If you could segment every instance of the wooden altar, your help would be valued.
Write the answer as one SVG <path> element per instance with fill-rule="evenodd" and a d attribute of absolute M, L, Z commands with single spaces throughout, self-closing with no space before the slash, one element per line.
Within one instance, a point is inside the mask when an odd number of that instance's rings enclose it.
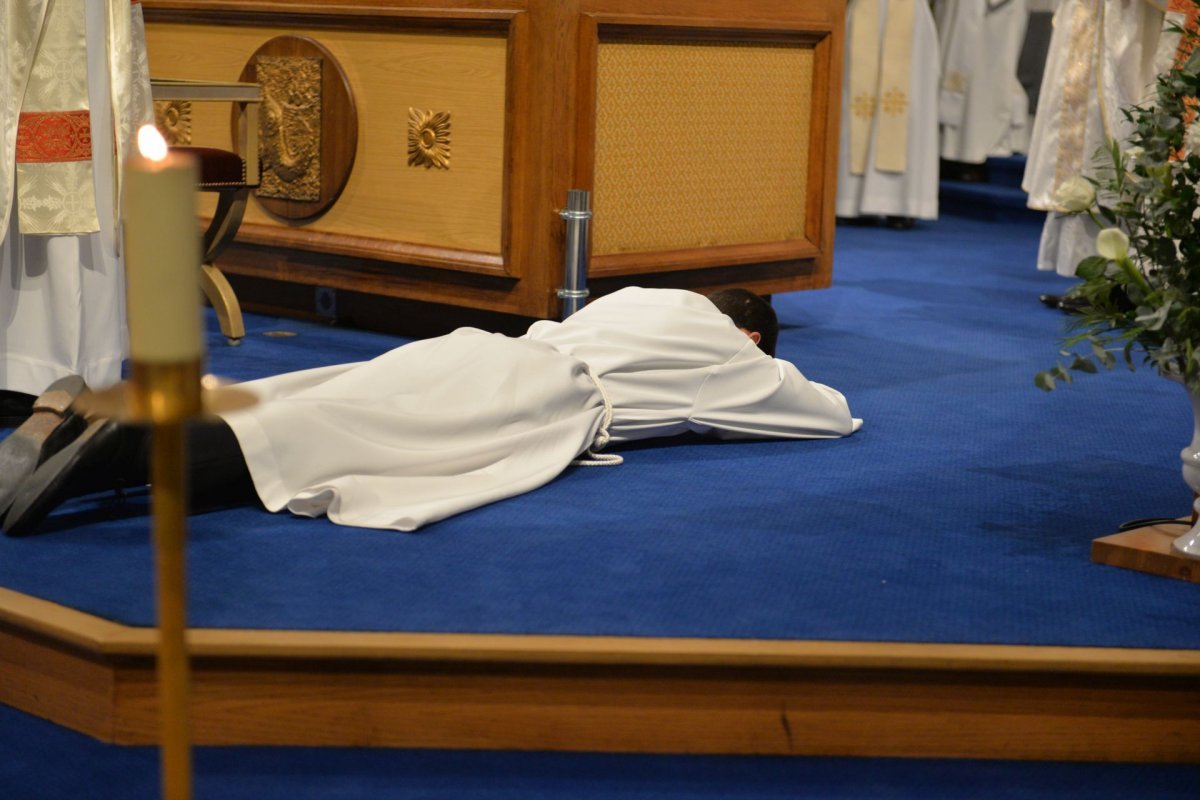
<path fill-rule="evenodd" d="M 557 316 L 566 227 L 559 213 L 572 187 L 592 191 L 590 287 L 595 295 L 629 284 L 709 289 L 738 284 L 766 293 L 823 287 L 830 284 L 844 3 L 833 0 L 421 0 L 144 0 L 150 66 L 155 77 L 238 81 L 264 44 L 280 36 L 308 40 L 334 60 L 352 96 L 339 114 L 352 116 L 354 138 L 325 121 L 321 154 L 331 169 L 351 164 L 334 203 L 308 219 L 285 216 L 278 201 L 252 202 L 235 243 L 220 261 L 236 287 L 275 294 L 281 306 L 312 304 L 313 288 L 398 298 L 534 317 Z M 230 147 L 230 118 L 196 111 L 192 121 L 196 143 Z M 413 151 L 427 146 L 445 163 L 413 162 Z M 443 128 L 414 130 L 414 115 L 440 120 Z"/>

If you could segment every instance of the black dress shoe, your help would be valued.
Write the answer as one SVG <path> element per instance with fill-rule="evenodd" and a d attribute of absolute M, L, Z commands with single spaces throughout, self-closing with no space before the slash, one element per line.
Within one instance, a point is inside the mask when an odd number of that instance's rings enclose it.
<path fill-rule="evenodd" d="M 78 437 L 44 462 L 18 486 L 3 524 L 5 534 L 16 537 L 31 534 L 45 517 L 59 505 L 69 498 L 118 486 L 115 464 L 120 446 L 119 426 L 110 420 L 93 420 Z"/>
<path fill-rule="evenodd" d="M 0 390 L 0 428 L 10 428 L 19 426 L 30 416 L 35 397 L 29 394 L 8 390 Z"/>
<path fill-rule="evenodd" d="M 1042 294 L 1038 296 L 1041 302 L 1051 308 L 1054 308 L 1069 314 L 1083 314 L 1089 307 L 1089 303 L 1084 299 L 1067 295 Z"/>
<path fill-rule="evenodd" d="M 31 413 L 23 423 L 0 443 L 0 514 L 7 510 L 19 484 L 33 472 L 37 466 L 68 444 L 85 429 L 86 423 L 83 417 L 75 413 L 71 403 L 88 387 L 78 375 L 57 380 L 31 404 Z"/>
<path fill-rule="evenodd" d="M 1062 295 L 1050 294 L 1039 294 L 1039 301 L 1048 307 L 1058 309 L 1062 299 Z"/>
<path fill-rule="evenodd" d="M 1078 297 L 1064 296 L 1060 300 L 1058 305 L 1059 309 L 1065 313 L 1072 314 L 1082 314 L 1086 312 L 1090 305 L 1086 300 Z"/>

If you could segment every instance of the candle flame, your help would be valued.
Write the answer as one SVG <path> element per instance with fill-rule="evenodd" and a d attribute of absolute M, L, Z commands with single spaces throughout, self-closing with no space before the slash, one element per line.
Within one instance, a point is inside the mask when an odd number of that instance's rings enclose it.
<path fill-rule="evenodd" d="M 137 138 L 139 151 L 142 156 L 153 161 L 161 161 L 166 158 L 168 148 L 165 140 L 153 124 L 145 124 L 138 131 Z"/>

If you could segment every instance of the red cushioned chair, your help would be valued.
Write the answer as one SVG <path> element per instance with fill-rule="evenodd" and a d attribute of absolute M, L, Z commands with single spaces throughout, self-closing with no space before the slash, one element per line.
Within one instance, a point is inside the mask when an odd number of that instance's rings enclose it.
<path fill-rule="evenodd" d="M 261 90 L 257 84 L 153 79 L 151 83 L 154 101 L 229 102 L 235 104 L 238 114 L 238 152 L 216 148 L 185 145 L 171 145 L 172 150 L 188 152 L 198 160 L 200 174 L 199 191 L 218 193 L 217 204 L 203 238 L 201 283 L 205 296 L 216 312 L 221 330 L 231 344 L 239 344 L 245 333 L 240 305 L 227 279 L 215 265 L 215 260 L 236 235 L 243 216 L 250 191 L 259 185 L 258 120 Z"/>

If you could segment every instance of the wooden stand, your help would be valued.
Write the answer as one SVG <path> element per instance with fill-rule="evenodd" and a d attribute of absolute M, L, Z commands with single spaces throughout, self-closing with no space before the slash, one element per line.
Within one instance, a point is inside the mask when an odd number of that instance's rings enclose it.
<path fill-rule="evenodd" d="M 1091 557 L 1093 562 L 1177 579 L 1200 584 L 1200 561 L 1177 555 L 1172 549 L 1174 539 L 1188 530 L 1191 523 L 1181 522 L 1148 526 L 1095 539 L 1092 544 Z"/>

